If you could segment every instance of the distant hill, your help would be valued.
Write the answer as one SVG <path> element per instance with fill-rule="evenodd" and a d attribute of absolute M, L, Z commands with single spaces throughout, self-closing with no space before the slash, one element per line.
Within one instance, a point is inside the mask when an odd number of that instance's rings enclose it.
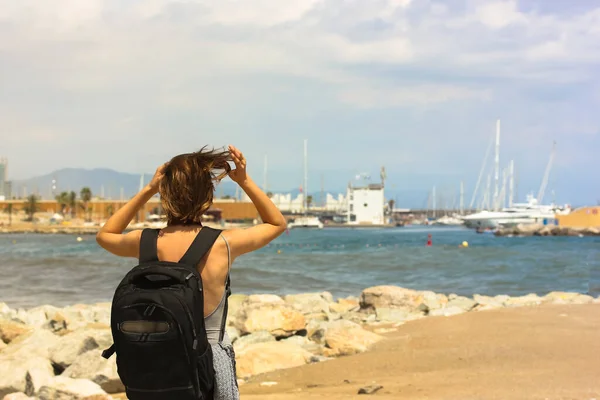
<path fill-rule="evenodd" d="M 121 199 L 121 187 L 123 191 L 123 197 L 128 200 L 139 190 L 142 174 L 135 174 L 119 172 L 111 169 L 102 168 L 94 169 L 72 168 L 64 168 L 48 174 L 27 179 L 13 181 L 13 196 L 22 197 L 24 193 L 30 194 L 35 193 L 41 195 L 43 199 L 53 199 L 52 192 L 53 179 L 56 183 L 55 194 L 64 191 L 75 191 L 78 195 L 82 188 L 88 186 L 91 190 L 94 197 L 101 196 L 108 199 Z M 386 197 L 390 199 L 395 198 L 397 207 L 423 208 L 427 206 L 427 191 L 419 190 L 395 190 L 386 189 Z M 217 197 L 228 196 L 234 196 L 236 192 L 236 183 L 226 179 L 217 186 L 216 193 Z M 294 187 L 287 190 L 271 190 L 276 193 L 291 193 L 295 198 L 300 192 L 298 187 Z M 314 200 L 314 204 L 319 204 L 321 197 L 321 191 L 309 191 Z M 340 193 L 346 194 L 344 190 L 325 190 L 324 193 L 330 193 L 336 197 Z M 146 185 L 154 173 L 143 173 L 143 181 Z"/>
<path fill-rule="evenodd" d="M 141 178 L 146 185 L 152 177 L 154 173 L 135 174 L 125 173 L 103 168 L 93 169 L 71 168 L 64 168 L 45 175 L 22 180 L 13 181 L 13 196 L 22 197 L 24 193 L 30 194 L 35 193 L 46 199 L 53 198 L 52 193 L 53 179 L 56 185 L 55 194 L 64 191 L 74 191 L 79 194 L 82 188 L 86 186 L 90 188 L 94 196 L 101 196 L 105 198 L 120 199 L 122 190 L 124 199 L 131 198 L 139 190 Z M 217 193 L 222 196 L 235 194 L 235 184 L 230 181 L 223 181 L 218 186 Z"/>

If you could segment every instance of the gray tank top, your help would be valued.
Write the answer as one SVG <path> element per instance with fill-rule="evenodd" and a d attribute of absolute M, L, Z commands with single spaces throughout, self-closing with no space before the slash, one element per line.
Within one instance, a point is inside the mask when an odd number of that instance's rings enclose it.
<path fill-rule="evenodd" d="M 206 331 L 209 343 L 211 344 L 215 344 L 219 342 L 221 326 L 224 317 L 224 309 L 227 292 L 225 290 L 220 302 L 214 311 L 204 318 Z M 231 265 L 231 253 L 229 244 L 226 238 L 222 235 L 219 236 L 225 241 L 228 254 L 228 269 L 227 276 L 229 277 Z M 225 330 L 223 338 L 223 344 L 231 344 L 230 339 Z"/>

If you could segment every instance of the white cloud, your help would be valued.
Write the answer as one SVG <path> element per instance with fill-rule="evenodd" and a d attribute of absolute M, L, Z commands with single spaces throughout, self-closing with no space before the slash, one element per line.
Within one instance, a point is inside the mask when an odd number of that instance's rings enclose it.
<path fill-rule="evenodd" d="M 503 0 L 501 1 L 487 2 L 476 7 L 476 10 L 475 14 L 480 21 L 487 26 L 496 29 L 503 28 L 512 24 L 527 23 L 527 17 L 522 13 L 518 11 L 517 3 L 515 0 L 507 1 Z"/>

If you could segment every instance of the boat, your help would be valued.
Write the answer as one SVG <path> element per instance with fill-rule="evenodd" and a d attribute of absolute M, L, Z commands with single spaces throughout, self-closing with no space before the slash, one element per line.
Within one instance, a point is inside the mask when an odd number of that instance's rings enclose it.
<path fill-rule="evenodd" d="M 304 217 L 299 217 L 295 219 L 295 220 L 288 224 L 288 229 L 299 228 L 312 228 L 323 229 L 324 225 L 319 219 L 318 217 L 306 216 L 302 216 Z"/>
<path fill-rule="evenodd" d="M 531 195 L 528 195 L 526 203 L 514 203 L 512 207 L 504 208 L 498 211 L 483 211 L 463 217 L 463 221 L 468 228 L 483 229 L 492 229 L 512 227 L 522 224 L 532 224 L 557 225 L 557 215 L 564 215 L 570 212 L 569 206 L 559 207 L 555 205 L 539 205 L 537 199 Z"/>
<path fill-rule="evenodd" d="M 450 216 L 446 215 L 440 218 L 439 218 L 433 222 L 433 225 L 450 226 L 459 226 L 464 224 L 464 220 L 458 216 Z"/>

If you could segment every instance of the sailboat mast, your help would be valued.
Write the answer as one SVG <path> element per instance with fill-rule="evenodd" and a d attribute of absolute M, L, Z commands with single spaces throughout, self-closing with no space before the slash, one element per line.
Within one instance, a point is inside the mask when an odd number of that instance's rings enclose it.
<path fill-rule="evenodd" d="M 495 185 L 493 201 L 493 208 L 496 209 L 498 208 L 499 185 L 499 181 L 500 147 L 500 121 L 498 118 L 496 126 L 496 136 L 495 159 Z"/>
<path fill-rule="evenodd" d="M 510 173 L 509 193 L 509 207 L 513 207 L 514 197 L 514 160 L 511 160 L 509 170 L 510 168 L 509 175 Z"/>
<path fill-rule="evenodd" d="M 307 139 L 304 139 L 304 194 L 303 198 L 304 202 L 304 211 L 306 216 L 308 204 L 308 198 L 307 177 L 307 172 L 308 174 L 307 165 Z"/>
<path fill-rule="evenodd" d="M 460 186 L 460 215 L 463 215 L 464 213 L 464 183 L 465 182 L 461 181 Z"/>

